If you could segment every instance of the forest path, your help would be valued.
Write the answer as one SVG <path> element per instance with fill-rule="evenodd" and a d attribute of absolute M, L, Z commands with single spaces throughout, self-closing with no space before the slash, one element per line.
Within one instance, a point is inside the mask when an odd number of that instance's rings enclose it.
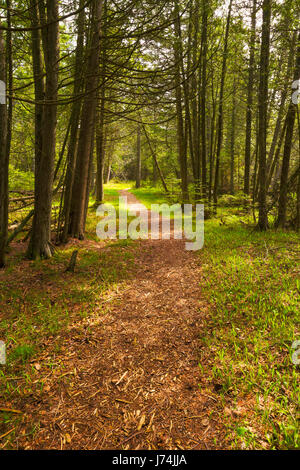
<path fill-rule="evenodd" d="M 201 268 L 198 256 L 185 250 L 184 240 L 147 240 L 135 243 L 135 279 L 130 279 L 118 296 L 106 303 L 104 314 L 83 339 L 82 333 L 69 332 L 66 347 L 68 353 L 63 359 L 66 372 L 62 379 L 53 384 L 56 390 L 55 397 L 44 398 L 35 408 L 42 425 L 28 448 L 97 449 L 203 449 L 221 448 L 224 434 L 222 423 L 211 412 L 221 412 L 221 405 L 209 393 L 210 386 L 199 368 L 201 328 L 204 328 L 208 307 L 201 295 Z M 133 195 L 123 191 L 121 195 L 127 195 L 129 205 L 138 202 Z"/>

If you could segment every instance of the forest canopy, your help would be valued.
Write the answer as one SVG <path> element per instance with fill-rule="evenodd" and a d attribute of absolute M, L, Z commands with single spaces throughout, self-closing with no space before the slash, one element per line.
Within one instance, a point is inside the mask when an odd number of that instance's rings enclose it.
<path fill-rule="evenodd" d="M 272 226 L 300 230 L 299 115 L 299 3 L 291 0 L 190 0 L 152 1 L 126 0 L 110 2 L 103 0 L 74 1 L 36 0 L 20 1 L 1 1 L 1 17 L 0 80 L 6 85 L 7 99 L 0 107 L 1 140 L 0 145 L 0 264 L 4 266 L 9 227 L 28 227 L 28 258 L 48 258 L 52 255 L 54 232 L 56 244 L 71 237 L 84 238 L 87 210 L 91 196 L 96 206 L 105 199 L 103 184 L 111 180 L 135 180 L 138 188 L 142 181 L 161 185 L 165 193 L 174 193 L 174 198 L 182 202 L 205 202 L 208 216 L 217 213 L 219 200 L 240 201 L 253 216 L 253 223 L 262 231 Z"/>

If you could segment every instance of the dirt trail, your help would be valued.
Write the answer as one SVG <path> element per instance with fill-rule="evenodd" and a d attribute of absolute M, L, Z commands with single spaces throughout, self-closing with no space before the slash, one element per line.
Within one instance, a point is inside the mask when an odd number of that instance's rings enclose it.
<path fill-rule="evenodd" d="M 221 410 L 217 401 L 209 392 L 210 387 L 199 367 L 201 331 L 204 327 L 208 308 L 201 295 L 201 267 L 196 254 L 185 251 L 184 241 L 148 241 L 137 242 L 135 250 L 136 275 L 119 295 L 106 304 L 106 312 L 84 339 L 74 330 L 68 337 L 67 349 L 68 353 L 64 359 L 66 375 L 52 384 L 49 395 L 45 394 L 36 404 L 32 418 L 40 422 L 40 428 L 31 441 L 26 442 L 26 448 L 102 449 L 210 449 L 222 447 L 224 431 L 218 415 Z M 128 203 L 137 203 L 134 195 L 129 195 Z"/>

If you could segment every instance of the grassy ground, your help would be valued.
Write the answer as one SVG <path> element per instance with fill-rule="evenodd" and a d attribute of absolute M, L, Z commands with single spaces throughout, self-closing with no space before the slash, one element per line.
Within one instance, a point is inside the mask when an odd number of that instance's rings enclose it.
<path fill-rule="evenodd" d="M 167 194 L 163 191 L 153 187 L 144 187 L 138 189 L 134 188 L 130 191 L 149 209 L 150 209 L 152 204 L 155 204 L 172 203 L 176 201 L 173 201 L 171 196 L 165 195 Z"/>
<path fill-rule="evenodd" d="M 299 415 L 299 367 L 293 364 L 291 358 L 293 341 L 299 339 L 300 304 L 299 259 L 300 245 L 298 233 L 271 230 L 261 234 L 245 224 L 249 222 L 249 215 L 242 215 L 240 210 L 220 207 L 217 218 L 205 222 L 205 244 L 199 255 L 203 269 L 203 277 L 200 282 L 202 293 L 211 305 L 211 313 L 209 322 L 201 337 L 202 352 L 199 367 L 209 380 L 213 381 L 221 399 L 228 405 L 226 419 L 229 443 L 235 448 L 278 448 L 283 449 L 300 448 Z M 155 202 L 163 203 L 167 200 L 162 192 L 146 188 L 132 191 L 147 207 Z"/>
<path fill-rule="evenodd" d="M 300 448 L 298 404 L 299 406 L 299 367 L 291 362 L 291 343 L 299 338 L 299 236 L 292 232 L 272 231 L 261 234 L 242 224 L 248 221 L 224 207 L 217 218 L 206 221 L 204 248 L 198 254 L 204 272 L 198 282 L 202 293 L 211 306 L 206 326 L 201 333 L 200 340 L 201 351 L 199 367 L 204 376 L 213 383 L 227 413 L 219 418 L 225 421 L 228 432 L 228 445 L 234 448 Z M 67 245 L 56 250 L 53 259 L 41 263 L 24 261 L 22 251 L 14 250 L 7 270 L 0 273 L 0 339 L 6 342 L 9 362 L 6 367 L 0 366 L 0 447 L 9 445 L 9 438 L 13 439 L 15 426 L 22 415 L 12 410 L 17 397 L 30 397 L 44 387 L 39 378 L 39 359 L 45 353 L 50 374 L 55 367 L 63 370 L 63 364 L 57 363 L 55 354 L 63 349 L 62 331 L 97 310 L 97 298 L 108 296 L 127 278 L 132 267 L 134 245 L 127 241 L 98 243 L 95 231 L 96 222 L 95 210 L 91 209 L 88 217 L 86 242 Z M 147 188 L 132 191 L 148 208 L 152 203 L 168 202 L 162 191 Z M 128 188 L 131 184 L 114 184 L 106 188 L 106 201 L 118 206 L 118 190 Z M 74 248 L 80 249 L 75 275 L 64 272 Z"/>
<path fill-rule="evenodd" d="M 292 342 L 299 338 L 300 287 L 299 280 L 299 238 L 296 234 L 280 232 L 257 233 L 242 227 L 235 218 L 228 218 L 227 225 L 220 226 L 219 221 L 213 220 L 206 222 L 205 248 L 199 253 L 203 269 L 202 292 L 212 306 L 210 320 L 204 335 L 201 339 L 202 351 L 200 365 L 204 364 L 203 373 L 209 375 L 215 382 L 221 397 L 228 405 L 228 413 L 226 417 L 229 438 L 237 448 L 243 447 L 300 448 L 299 417 L 297 410 L 299 403 L 299 367 L 291 362 Z"/>

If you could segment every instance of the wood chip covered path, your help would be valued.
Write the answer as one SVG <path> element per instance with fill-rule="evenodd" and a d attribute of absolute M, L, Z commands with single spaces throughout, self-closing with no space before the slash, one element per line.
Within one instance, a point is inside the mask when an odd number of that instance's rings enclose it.
<path fill-rule="evenodd" d="M 38 399 L 21 404 L 28 420 L 39 425 L 32 437 L 19 437 L 18 444 L 20 448 L 35 449 L 205 449 L 222 448 L 225 434 L 220 415 L 223 410 L 199 366 L 201 359 L 201 335 L 209 309 L 202 296 L 201 289 L 201 268 L 199 256 L 185 250 L 184 241 L 146 241 L 136 242 L 133 250 L 135 258 L 135 274 L 111 298 L 105 300 L 105 309 L 101 315 L 83 322 L 83 326 L 74 324 L 66 334 L 65 344 L 66 356 L 61 358 L 66 371 L 58 377 L 54 375 L 48 378 L 43 392 Z M 129 203 L 136 203 L 134 196 L 130 195 Z"/>

